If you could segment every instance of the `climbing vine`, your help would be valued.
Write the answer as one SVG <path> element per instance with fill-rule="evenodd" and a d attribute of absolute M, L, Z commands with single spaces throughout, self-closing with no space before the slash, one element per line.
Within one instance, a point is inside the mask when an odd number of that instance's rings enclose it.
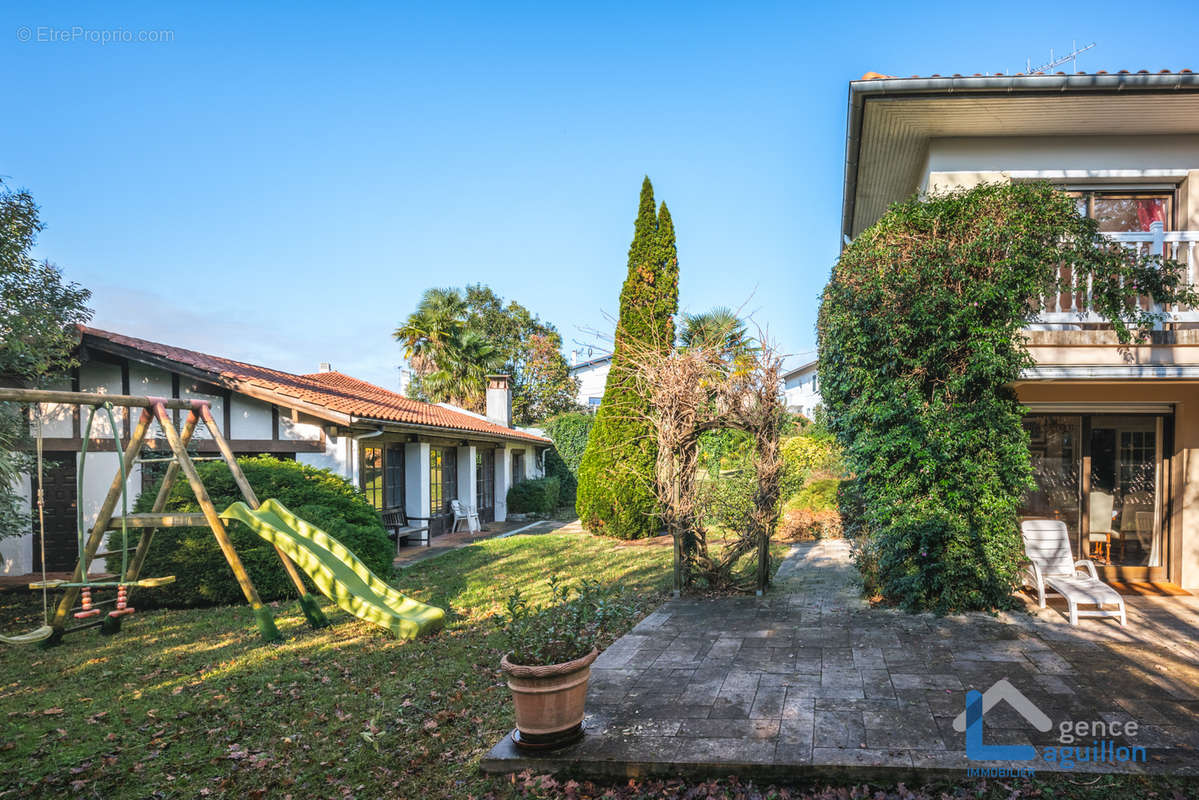
<path fill-rule="evenodd" d="M 1110 323 L 1123 343 L 1144 335 L 1160 318 L 1151 304 L 1194 303 L 1196 298 L 1181 267 L 1155 256 L 1135 257 L 1102 239 L 1094 221 L 1078 216 L 1071 198 L 1045 184 L 990 185 L 898 204 L 845 248 L 824 291 L 818 321 L 821 387 L 830 427 L 844 449 L 847 471 L 854 477 L 842 486 L 839 508 L 870 591 L 907 608 L 945 612 L 1008 606 L 1022 559 L 1016 511 L 1032 484 L 1027 437 L 1013 384 L 1032 363 L 1022 332 L 1041 310 L 1045 295 L 1089 292 L 1091 306 Z"/>

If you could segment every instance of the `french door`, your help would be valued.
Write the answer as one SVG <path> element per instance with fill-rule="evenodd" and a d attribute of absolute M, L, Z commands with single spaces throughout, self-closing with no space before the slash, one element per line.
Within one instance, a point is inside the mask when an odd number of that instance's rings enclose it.
<path fill-rule="evenodd" d="M 1075 559 L 1090 558 L 1105 578 L 1125 580 L 1166 580 L 1169 528 L 1165 511 L 1167 471 L 1166 442 L 1173 420 L 1168 414 L 1034 415 L 1025 418 L 1037 489 L 1027 497 L 1021 514 L 1026 518 L 1054 518 L 1067 524 Z"/>

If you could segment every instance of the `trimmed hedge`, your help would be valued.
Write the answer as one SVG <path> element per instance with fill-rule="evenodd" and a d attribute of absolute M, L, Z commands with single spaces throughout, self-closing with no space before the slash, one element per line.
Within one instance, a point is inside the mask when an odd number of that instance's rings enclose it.
<path fill-rule="evenodd" d="M 331 472 L 285 460 L 261 457 L 237 460 L 259 499 L 276 498 L 299 516 L 337 539 L 385 580 L 393 576 L 394 547 L 381 524 L 377 512 L 354 486 Z M 245 603 L 245 598 L 209 527 L 157 529 L 141 574 L 146 577 L 174 575 L 177 582 L 165 588 L 151 591 L 138 590 L 136 606 L 157 605 L 180 607 Z M 239 523 L 229 522 L 226 530 L 263 601 L 296 598 L 296 592 L 273 546 Z M 243 498 L 224 462 L 200 462 L 195 465 L 218 511 Z M 182 475 L 172 488 L 165 511 L 196 512 L 200 510 L 189 485 Z M 150 512 L 160 480 L 140 494 L 134 511 Z M 120 571 L 120 555 L 107 557 L 108 571 Z M 109 550 L 120 548 L 120 531 L 109 533 Z M 137 540 L 131 531 L 131 543 Z"/>
<path fill-rule="evenodd" d="M 507 510 L 513 513 L 551 513 L 558 507 L 561 487 L 560 480 L 552 475 L 542 478 L 526 480 L 516 484 L 509 489 L 507 495 Z"/>

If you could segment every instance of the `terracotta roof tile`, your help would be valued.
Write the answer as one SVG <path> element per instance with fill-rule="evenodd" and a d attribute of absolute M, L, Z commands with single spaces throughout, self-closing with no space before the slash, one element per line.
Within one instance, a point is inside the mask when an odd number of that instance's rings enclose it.
<path fill-rule="evenodd" d="M 211 375 L 213 382 L 234 389 L 246 385 L 259 387 L 279 396 L 282 406 L 291 398 L 335 412 L 365 419 L 478 433 L 545 444 L 551 440 L 490 422 L 468 412 L 418 401 L 339 372 L 328 372 L 299 375 L 89 327 L 83 327 L 82 332 L 88 336 L 175 362 Z"/>

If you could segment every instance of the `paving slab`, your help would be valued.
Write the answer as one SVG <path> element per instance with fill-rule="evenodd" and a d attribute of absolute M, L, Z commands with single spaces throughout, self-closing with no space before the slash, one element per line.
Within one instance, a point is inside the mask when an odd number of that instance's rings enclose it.
<path fill-rule="evenodd" d="M 1121 763 L 1073 758 L 1072 773 L 1125 772 L 1199 775 L 1199 597 L 1127 598 L 1128 626 L 1111 619 L 1084 618 L 1078 627 L 1069 626 L 1063 609 L 1034 607 L 996 615 L 972 614 L 939 617 L 867 606 L 844 541 L 828 540 L 794 547 L 778 570 L 772 591 L 763 597 L 688 598 L 666 602 L 600 655 L 593 667 L 583 741 L 554 753 L 522 754 L 506 736 L 482 761 L 482 768 L 495 773 L 528 769 L 592 778 L 659 775 L 716 776 L 734 774 L 768 780 L 793 780 L 805 777 L 906 780 L 961 776 L 968 769 L 987 766 L 1032 767 L 1038 772 L 1066 772 L 1061 761 L 995 762 L 968 759 L 965 732 L 954 727 L 969 689 L 984 692 L 1005 679 L 1049 718 L 1051 728 L 1042 732 L 1002 700 L 985 712 L 983 740 L 988 745 L 1032 745 L 1040 755 L 1049 747 L 1086 747 L 1092 737 L 1061 742 L 1062 722 L 1138 723 L 1136 735 L 1111 737 L 1116 746 L 1144 747 L 1145 760 Z"/>

